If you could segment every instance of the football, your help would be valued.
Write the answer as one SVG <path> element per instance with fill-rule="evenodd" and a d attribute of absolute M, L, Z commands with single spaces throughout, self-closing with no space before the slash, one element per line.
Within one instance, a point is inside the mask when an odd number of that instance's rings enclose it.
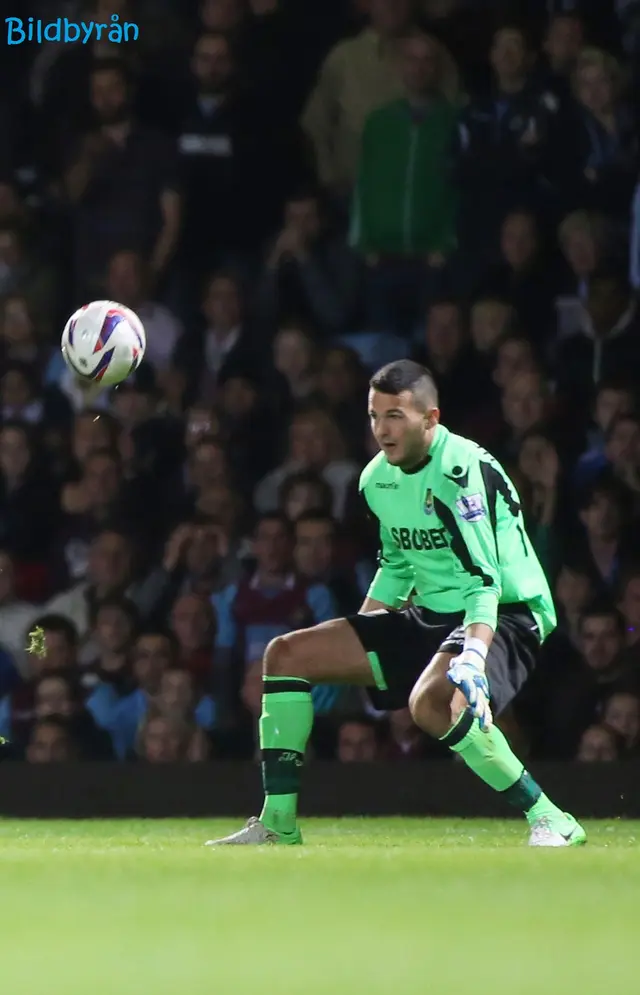
<path fill-rule="evenodd" d="M 62 335 L 61 348 L 64 360 L 76 376 L 83 380 L 112 386 L 120 383 L 136 370 L 143 358 L 146 346 L 146 335 L 140 318 L 128 307 L 113 301 L 94 301 L 78 309 L 67 321 Z"/>

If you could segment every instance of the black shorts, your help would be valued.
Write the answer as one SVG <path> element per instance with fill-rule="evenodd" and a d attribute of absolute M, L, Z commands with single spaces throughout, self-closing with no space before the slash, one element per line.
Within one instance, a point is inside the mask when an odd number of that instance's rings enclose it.
<path fill-rule="evenodd" d="M 373 706 L 381 710 L 391 710 L 406 707 L 411 690 L 435 654 L 441 651 L 457 654 L 463 650 L 465 632 L 460 615 L 444 616 L 416 606 L 400 611 L 382 611 L 351 616 L 347 619 L 354 629 L 370 659 L 375 683 L 369 691 Z M 497 627 L 487 656 L 486 669 L 493 713 L 499 715 L 517 694 L 535 667 L 540 649 L 539 631 L 527 605 L 502 605 L 499 610 Z"/>

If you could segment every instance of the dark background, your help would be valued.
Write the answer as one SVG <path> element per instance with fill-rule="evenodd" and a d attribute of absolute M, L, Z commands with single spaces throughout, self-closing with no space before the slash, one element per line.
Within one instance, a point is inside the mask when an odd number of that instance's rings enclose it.
<path fill-rule="evenodd" d="M 555 591 L 561 624 L 546 644 L 539 672 L 503 722 L 518 752 L 536 761 L 632 761 L 640 740 L 640 560 L 637 548 L 640 477 L 639 367 L 640 199 L 638 192 L 638 3 L 500 3 L 465 0 L 228 0 L 52 5 L 35 2 L 12 7 L 12 16 L 108 20 L 113 12 L 141 27 L 137 44 L 3 46 L 0 73 L 0 723 L 7 759 L 74 766 L 83 761 L 137 764 L 253 760 L 262 652 L 272 636 L 358 609 L 374 570 L 377 543 L 357 499 L 357 473 L 374 452 L 365 416 L 369 372 L 389 359 L 412 356 L 429 364 L 439 385 L 444 423 L 484 444 L 502 461 L 520 490 L 532 539 Z M 75 307 L 106 296 L 138 310 L 149 338 L 146 360 L 134 378 L 87 409 L 59 354 L 60 329 Z M 321 761 L 423 763 L 442 758 L 411 724 L 407 711 L 381 716 L 356 689 L 316 688 L 312 756 Z M 48 654 L 41 660 L 25 652 L 26 633 L 36 621 L 46 630 Z"/>

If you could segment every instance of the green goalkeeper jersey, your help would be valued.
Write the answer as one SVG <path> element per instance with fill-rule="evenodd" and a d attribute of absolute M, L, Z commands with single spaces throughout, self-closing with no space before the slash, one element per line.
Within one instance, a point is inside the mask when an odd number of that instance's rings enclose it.
<path fill-rule="evenodd" d="M 499 463 L 480 446 L 438 425 L 427 457 L 415 471 L 406 472 L 390 464 L 380 452 L 361 473 L 360 486 L 368 505 L 380 524 L 381 548 L 379 567 L 367 595 L 393 608 L 401 607 L 411 596 L 413 603 L 440 614 L 464 613 L 464 624 L 485 623 L 495 630 L 499 604 L 527 603 L 537 623 L 542 640 L 555 628 L 557 621 L 551 593 L 544 573 L 525 530 L 519 495 Z"/>

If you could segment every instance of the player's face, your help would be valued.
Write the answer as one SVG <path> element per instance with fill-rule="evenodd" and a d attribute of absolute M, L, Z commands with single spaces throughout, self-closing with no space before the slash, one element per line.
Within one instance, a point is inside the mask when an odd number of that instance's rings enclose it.
<path fill-rule="evenodd" d="M 409 469 L 421 462 L 431 442 L 434 431 L 439 421 L 439 410 L 431 407 L 425 411 L 416 406 L 413 396 L 409 391 L 404 391 L 398 395 L 386 395 L 372 389 L 369 393 L 369 413 L 373 435 L 390 464 Z"/>

